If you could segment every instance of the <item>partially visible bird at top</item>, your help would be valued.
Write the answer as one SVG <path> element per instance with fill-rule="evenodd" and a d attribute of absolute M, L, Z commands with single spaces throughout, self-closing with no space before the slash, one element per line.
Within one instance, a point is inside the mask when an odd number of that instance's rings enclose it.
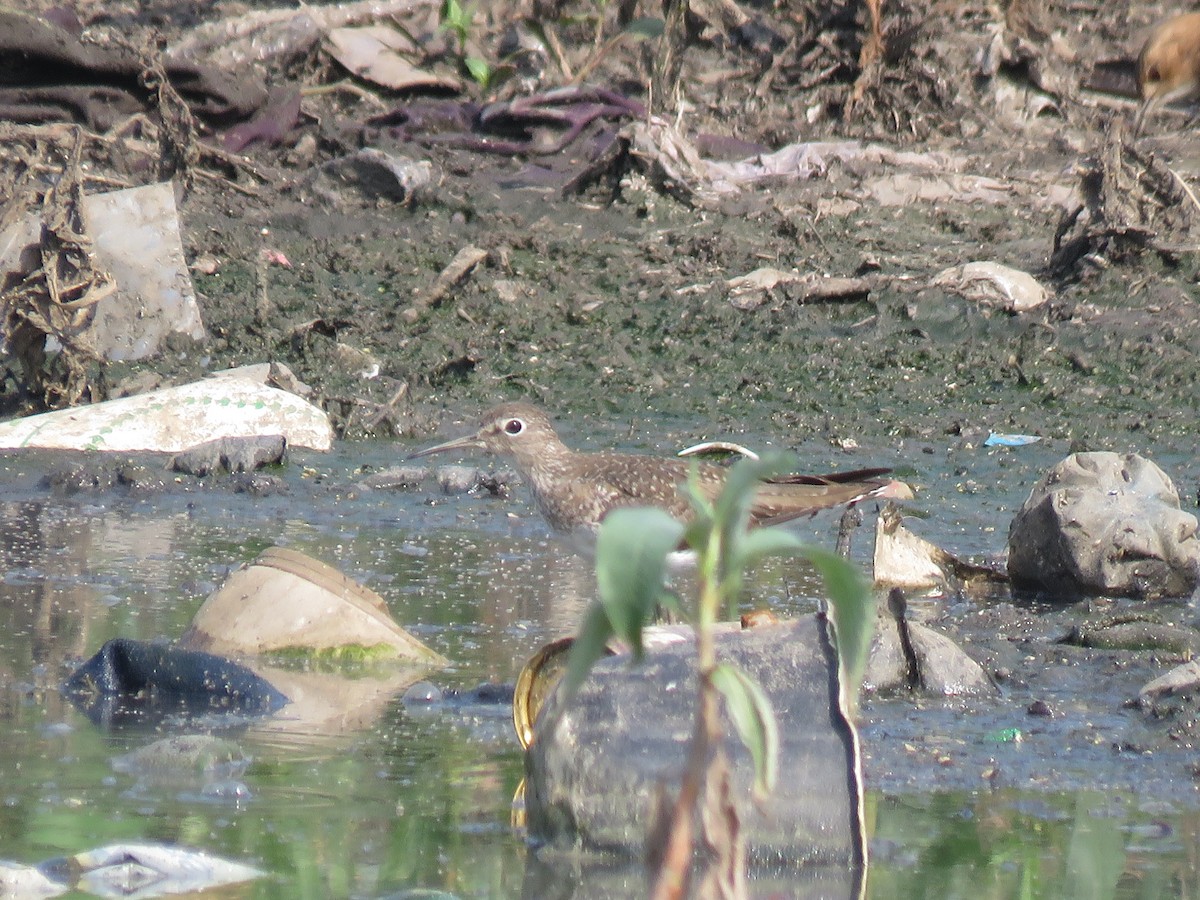
<path fill-rule="evenodd" d="M 1149 113 L 1160 105 L 1200 94 L 1200 11 L 1173 16 L 1156 27 L 1143 45 L 1137 61 L 1137 82 L 1141 104 L 1134 120 L 1133 133 L 1135 138 L 1139 136 Z"/>

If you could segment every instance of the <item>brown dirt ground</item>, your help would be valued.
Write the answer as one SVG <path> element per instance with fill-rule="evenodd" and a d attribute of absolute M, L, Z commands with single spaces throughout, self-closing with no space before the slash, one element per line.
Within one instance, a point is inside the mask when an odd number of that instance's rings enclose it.
<path fill-rule="evenodd" d="M 1086 448 L 1193 448 L 1200 429 L 1200 319 L 1194 239 L 1169 218 L 1151 193 L 1135 212 L 1068 233 L 1082 237 L 1078 259 L 1053 260 L 1056 231 L 1088 161 L 1100 158 L 1111 121 L 1129 122 L 1134 105 L 1084 88 L 1096 60 L 1130 58 L 1145 28 L 1168 10 L 1166 4 L 1012 3 L 1007 28 L 991 3 L 884 3 L 884 56 L 863 75 L 859 62 L 867 13 L 857 3 L 744 4 L 747 41 L 737 42 L 706 6 L 694 20 L 680 80 L 685 135 L 717 134 L 776 148 L 795 141 L 859 139 L 955 158 L 958 172 L 997 180 L 1003 199 L 979 201 L 944 190 L 890 205 L 879 201 L 878 180 L 895 173 L 889 164 L 833 163 L 822 178 L 774 181 L 717 204 L 687 204 L 660 191 L 645 169 L 628 164 L 579 196 L 563 197 L 554 178 L 582 168 L 591 131 L 559 157 L 520 159 L 373 136 L 380 150 L 433 162 L 436 184 L 402 204 L 351 189 L 317 190 L 310 170 L 363 144 L 360 124 L 376 108 L 353 92 L 306 95 L 303 126 L 280 147 L 246 151 L 265 180 L 239 178 L 255 195 L 232 189 L 227 170 L 199 178 L 180 208 L 188 260 L 215 259 L 214 274 L 193 273 L 211 340 L 141 365 L 107 365 L 101 384 L 114 391 L 132 379 L 184 380 L 211 369 L 271 359 L 285 362 L 314 387 L 344 436 L 427 433 L 441 408 L 467 415 L 501 398 L 530 397 L 573 419 L 663 417 L 705 421 L 717 432 L 748 430 L 804 438 L 945 441 L 976 428 L 1054 436 Z M 482 57 L 496 61 L 507 24 L 527 17 L 552 26 L 575 71 L 592 55 L 598 13 L 591 3 L 487 4 L 470 38 Z M 1053 291 L 1050 304 L 1016 316 L 983 307 L 931 283 L 942 268 L 983 258 L 1030 271 Z M 848 301 L 804 303 L 784 291 L 746 312 L 730 305 L 725 280 L 763 266 L 870 279 L 869 294 Z M 152 30 L 167 41 L 195 23 L 245 12 L 248 4 L 102 3 L 81 6 L 84 24 Z M 1154 118 L 1142 149 L 1189 181 L 1197 172 L 1194 137 L 1177 112 Z M 481 247 L 488 256 L 465 283 L 413 320 L 404 313 L 461 248 Z M 623 45 L 600 61 L 590 80 L 637 93 L 647 81 L 649 45 Z M 318 48 L 267 69 L 268 80 L 312 87 L 344 79 L 336 64 Z M 565 83 L 549 55 L 539 78 L 509 81 L 498 95 Z M 432 70 L 459 75 L 445 36 L 428 32 Z M 381 364 L 377 379 L 358 378 L 359 362 L 346 347 L 367 352 Z M 264 247 L 284 252 L 292 268 L 259 264 Z M 1159 250 L 1113 235 L 1140 226 Z M 615 34 L 617 9 L 603 7 L 602 36 Z M 987 70 L 985 50 L 1002 46 L 1007 60 Z M 487 97 L 466 78 L 463 96 Z"/>

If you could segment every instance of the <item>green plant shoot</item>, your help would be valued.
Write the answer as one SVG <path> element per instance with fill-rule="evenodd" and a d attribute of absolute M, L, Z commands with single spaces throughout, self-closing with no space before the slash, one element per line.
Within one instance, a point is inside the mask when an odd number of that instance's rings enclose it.
<path fill-rule="evenodd" d="M 694 515 L 686 527 L 659 509 L 618 509 L 603 521 L 597 543 L 598 602 L 589 609 L 571 654 L 564 683 L 568 696 L 576 691 L 612 636 L 627 642 L 638 660 L 642 650 L 642 632 L 657 606 L 674 599 L 665 586 L 668 554 L 684 544 L 696 553 L 698 596 L 692 608 L 681 611 L 696 629 L 698 662 L 702 691 L 707 684 L 720 693 L 730 719 L 755 763 L 755 793 L 764 797 L 773 787 L 778 766 L 778 729 L 770 701 L 756 681 L 735 666 L 716 661 L 713 632 L 719 617 L 735 618 L 746 571 L 767 556 L 796 555 L 806 557 L 820 572 L 830 599 L 840 677 L 846 709 L 854 709 L 869 646 L 875 615 L 866 583 L 853 566 L 830 552 L 805 546 L 795 535 L 777 528 L 749 530 L 749 509 L 760 479 L 785 469 L 786 458 L 777 455 L 759 460 L 745 459 L 732 466 L 721 494 L 713 502 L 703 495 L 694 481 L 687 487 Z"/>
<path fill-rule="evenodd" d="M 466 55 L 468 44 L 474 24 L 476 7 L 474 3 L 463 4 L 456 0 L 445 0 L 442 7 L 440 28 L 453 34 L 457 41 L 462 56 L 462 65 L 473 80 L 486 90 L 491 84 L 494 73 L 487 61 L 479 57 Z"/>

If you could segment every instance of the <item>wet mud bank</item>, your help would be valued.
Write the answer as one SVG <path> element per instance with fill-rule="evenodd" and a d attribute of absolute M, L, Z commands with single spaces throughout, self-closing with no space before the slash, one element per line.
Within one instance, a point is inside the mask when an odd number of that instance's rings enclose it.
<path fill-rule="evenodd" d="M 1129 273 L 1106 272 L 1085 295 L 1069 290 L 1042 309 L 1016 316 L 989 309 L 928 284 L 943 267 L 982 257 L 1028 267 L 1030 247 L 1043 240 L 1041 260 L 1047 256 L 1053 220 L 988 222 L 1008 215 L 965 205 L 934 210 L 863 208 L 855 217 L 819 218 L 806 209 L 783 215 L 787 190 L 771 190 L 773 208 L 752 216 L 698 215 L 668 199 L 650 197 L 650 211 L 626 200 L 595 210 L 531 189 L 498 190 L 479 176 L 442 188 L 460 193 L 468 212 L 445 205 L 393 211 L 341 210 L 291 215 L 277 207 L 236 223 L 202 216 L 195 224 L 198 249 L 232 260 L 221 272 L 198 279 L 217 341 L 205 362 L 231 364 L 269 356 L 282 358 L 319 390 L 349 436 L 382 429 L 428 433 L 434 412 L 459 420 L 500 399 L 531 398 L 572 419 L 686 418 L 704 433 L 758 431 L 794 443 L 813 437 L 883 441 L 918 439 L 945 444 L 975 429 L 1028 433 L 1072 441 L 1081 449 L 1150 450 L 1160 441 L 1170 449 L 1194 441 L 1200 419 L 1198 315 L 1189 271 L 1145 273 L 1134 296 L 1127 295 Z M 864 298 L 806 303 L 780 292 L 755 310 L 734 309 L 726 281 L 764 266 L 851 275 L 866 268 L 871 291 Z M 412 300 L 464 245 L 488 251 L 474 277 L 451 297 L 410 323 L 403 316 Z M 296 264 L 258 285 L 230 253 L 264 228 Z M 335 344 L 350 345 L 380 360 L 380 378 L 364 382 L 336 358 Z M 262 291 L 272 306 L 271 326 L 262 330 L 246 319 L 246 292 Z M 403 384 L 412 401 L 381 421 L 369 415 Z M 311 233 L 337 227 L 337 237 Z"/>

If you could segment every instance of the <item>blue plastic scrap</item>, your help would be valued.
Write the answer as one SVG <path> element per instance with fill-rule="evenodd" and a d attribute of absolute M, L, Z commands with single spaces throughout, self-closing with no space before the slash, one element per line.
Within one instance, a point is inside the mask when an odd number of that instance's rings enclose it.
<path fill-rule="evenodd" d="M 1007 434 L 991 433 L 983 445 L 989 447 L 996 446 L 1017 447 L 1039 442 L 1042 438 L 1037 436 L 1014 434 Z"/>

